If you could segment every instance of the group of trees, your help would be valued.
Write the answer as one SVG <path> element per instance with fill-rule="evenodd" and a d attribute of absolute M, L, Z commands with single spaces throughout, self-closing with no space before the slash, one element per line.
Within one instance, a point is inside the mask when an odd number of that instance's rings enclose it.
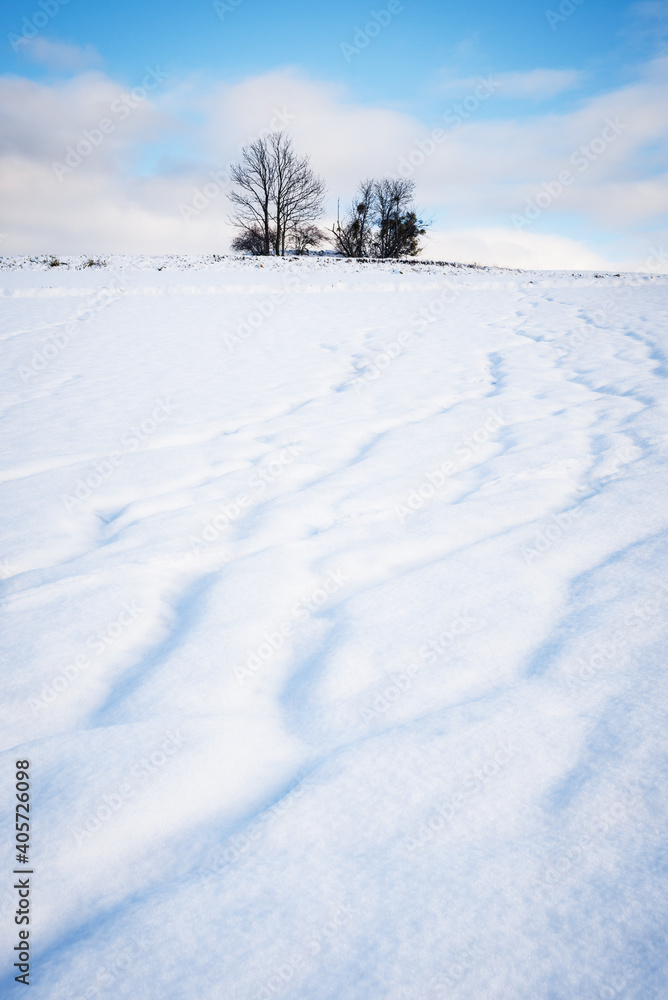
<path fill-rule="evenodd" d="M 313 171 L 308 157 L 301 157 L 295 152 L 290 137 L 281 131 L 253 142 L 243 149 L 241 161 L 231 167 L 231 177 L 237 187 L 229 194 L 234 207 L 232 222 L 239 230 L 231 245 L 234 250 L 259 255 L 285 255 L 286 251 L 303 254 L 327 241 L 343 256 L 389 258 L 416 255 L 420 250 L 419 238 L 426 233 L 426 224 L 419 219 L 413 205 L 414 181 L 402 179 L 365 180 L 360 186 L 346 217 L 325 234 L 315 223 L 324 212 L 325 184 Z"/>
<path fill-rule="evenodd" d="M 413 180 L 399 179 L 384 179 L 379 181 L 369 180 L 363 181 L 343 223 L 339 219 L 332 230 L 332 241 L 338 252 L 347 257 L 357 257 L 396 258 L 416 255 L 421 250 L 419 238 L 426 233 L 426 223 L 418 219 L 416 211 L 412 206 L 415 184 Z"/>
<path fill-rule="evenodd" d="M 308 157 L 299 157 L 294 150 L 290 139 L 285 133 L 279 132 L 253 142 L 242 150 L 242 162 L 232 165 L 231 176 L 238 189 L 231 191 L 230 198 L 235 208 L 233 222 L 240 230 L 233 243 L 233 249 L 260 255 L 276 254 L 282 256 L 288 248 L 303 253 L 321 240 L 322 235 L 312 221 L 322 215 L 325 185 L 312 171 Z"/>

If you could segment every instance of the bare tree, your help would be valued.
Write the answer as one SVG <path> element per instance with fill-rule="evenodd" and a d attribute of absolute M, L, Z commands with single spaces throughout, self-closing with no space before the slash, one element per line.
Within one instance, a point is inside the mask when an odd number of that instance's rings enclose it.
<path fill-rule="evenodd" d="M 325 238 L 325 234 L 315 225 L 308 223 L 300 223 L 292 229 L 290 237 L 290 245 L 294 252 L 299 255 L 304 255 L 321 244 Z"/>
<path fill-rule="evenodd" d="M 229 196 L 236 209 L 232 219 L 233 223 L 241 229 L 241 235 L 258 231 L 261 233 L 265 255 L 269 255 L 272 241 L 271 226 L 271 212 L 274 182 L 274 170 L 266 139 L 258 139 L 242 150 L 242 162 L 231 166 L 231 178 L 240 187 L 239 191 L 233 190 Z"/>
<path fill-rule="evenodd" d="M 233 190 L 229 196 L 236 208 L 232 221 L 241 229 L 241 236 L 258 226 L 262 234 L 264 253 L 285 254 L 286 244 L 292 234 L 302 225 L 320 217 L 322 213 L 325 188 L 323 181 L 314 174 L 308 157 L 299 157 L 294 150 L 290 137 L 284 133 L 274 133 L 266 138 L 258 139 L 243 149 L 241 163 L 233 165 L 231 175 L 240 190 Z"/>
<path fill-rule="evenodd" d="M 374 181 L 366 180 L 359 185 L 357 197 L 353 201 L 347 216 L 342 225 L 339 219 L 331 231 L 333 235 L 332 241 L 336 249 L 346 257 L 362 258 L 370 255 L 370 247 L 374 194 Z"/>
<path fill-rule="evenodd" d="M 415 188 L 415 181 L 400 178 L 390 179 L 385 178 L 374 185 L 374 202 L 376 230 L 373 243 L 374 256 L 385 258 L 397 258 L 404 255 L 411 256 L 419 252 L 418 237 L 425 233 L 424 223 L 419 222 L 415 211 L 411 209 Z"/>
<path fill-rule="evenodd" d="M 337 250 L 345 256 L 360 257 L 397 258 L 403 256 L 413 256 L 421 251 L 419 237 L 426 233 L 426 223 L 418 219 L 416 211 L 412 207 L 415 185 L 413 181 L 404 179 L 384 179 L 379 181 L 364 181 L 343 225 L 339 223 L 332 229 L 333 236 L 332 240 Z"/>
<path fill-rule="evenodd" d="M 275 254 L 284 255 L 287 235 L 299 225 L 320 217 L 323 211 L 325 188 L 323 181 L 314 174 L 308 157 L 299 158 L 293 149 L 291 139 L 284 133 L 275 133 L 270 138 L 273 163 L 275 167 L 275 187 L 274 191 L 276 232 L 275 243 Z"/>
<path fill-rule="evenodd" d="M 266 247 L 265 232 L 261 226 L 255 222 L 244 226 L 234 238 L 231 245 L 233 250 L 239 252 L 245 252 L 257 256 L 262 255 L 266 255 L 267 251 Z M 274 229 L 269 229 L 270 246 L 274 239 Z"/>

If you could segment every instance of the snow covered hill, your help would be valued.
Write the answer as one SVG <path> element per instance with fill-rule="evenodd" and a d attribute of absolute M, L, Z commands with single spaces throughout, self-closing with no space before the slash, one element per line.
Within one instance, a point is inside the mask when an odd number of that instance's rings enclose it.
<path fill-rule="evenodd" d="M 328 258 L 265 260 L 108 257 L 104 266 L 5 258 L 1 265 L 2 419 L 0 586 L 3 626 L 1 813 L 2 997 L 15 996 L 14 783 L 15 760 L 30 759 L 34 882 L 31 979 L 35 1000 L 439 1000 L 665 999 L 668 995 L 666 939 L 665 648 L 668 599 L 668 473 L 666 455 L 668 277 L 518 272 L 437 264 L 362 264 Z"/>

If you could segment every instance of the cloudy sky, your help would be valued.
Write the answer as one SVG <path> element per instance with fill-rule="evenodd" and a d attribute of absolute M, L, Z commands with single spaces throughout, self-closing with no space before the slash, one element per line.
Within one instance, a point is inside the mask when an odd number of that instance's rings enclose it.
<path fill-rule="evenodd" d="M 338 198 L 347 204 L 362 177 L 403 174 L 415 178 L 421 214 L 433 221 L 426 256 L 513 266 L 627 268 L 668 272 L 668 0 L 629 3 L 618 0 L 412 0 L 291 0 L 290 4 L 269 0 L 114 0 L 4 0 L 0 74 L 0 253 L 227 252 L 230 239 L 226 171 L 245 143 L 267 129 L 287 128 L 328 184 L 327 220 L 334 218 Z"/>

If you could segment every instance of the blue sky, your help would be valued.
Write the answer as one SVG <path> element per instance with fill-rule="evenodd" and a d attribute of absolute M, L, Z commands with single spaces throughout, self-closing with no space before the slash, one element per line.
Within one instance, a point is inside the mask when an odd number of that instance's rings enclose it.
<path fill-rule="evenodd" d="M 314 78 L 344 83 L 358 101 L 386 102 L 428 118 L 439 106 L 439 82 L 445 70 L 461 77 L 542 68 L 564 69 L 575 66 L 587 73 L 585 90 L 591 92 L 622 81 L 636 63 L 644 61 L 656 51 L 657 41 L 647 17 L 638 16 L 639 5 L 615 0 L 585 0 L 569 15 L 559 15 L 560 2 L 521 0 L 503 4 L 490 0 L 470 0 L 466 3 L 431 0 L 404 0 L 386 28 L 360 54 L 346 59 L 340 45 L 354 42 L 356 30 L 374 20 L 370 13 L 387 10 L 384 1 L 373 5 L 361 0 L 291 0 L 290 5 L 270 0 L 219 1 L 220 15 L 211 1 L 185 4 L 180 0 L 163 0 L 153 3 L 118 0 L 111 4 L 95 0 L 69 0 L 40 32 L 84 48 L 90 44 L 100 53 L 105 69 L 130 85 L 141 75 L 146 64 L 167 63 L 179 74 L 201 73 L 220 79 L 237 80 L 283 66 L 297 66 Z M 3 33 L 21 35 L 24 17 L 31 21 L 40 9 L 36 0 L 10 0 L 3 5 Z M 45 71 L 15 54 L 7 43 L 2 50 L 1 70 L 39 78 Z M 545 12 L 550 10 L 563 19 L 551 26 Z M 504 111 L 495 104 L 488 110 L 493 115 Z"/>
<path fill-rule="evenodd" d="M 624 183 L 623 209 L 606 218 L 601 202 L 592 216 L 585 198 L 568 191 L 521 234 L 576 241 L 613 261 L 636 256 L 665 237 L 663 187 L 646 188 L 634 214 L 630 186 L 666 179 L 666 133 L 659 107 L 664 88 L 668 11 L 666 0 L 630 4 L 614 0 L 516 0 L 506 3 L 472 0 L 466 4 L 428 0 L 384 0 L 374 5 L 356 0 L 291 0 L 223 0 L 190 4 L 177 0 L 148 3 L 41 0 L 10 0 L 3 5 L 0 63 L 10 129 L 2 150 L 13 161 L 41 144 L 57 150 L 56 135 L 74 142 L 87 123 L 96 124 L 93 95 L 102 107 L 108 93 L 139 85 L 149 67 L 169 68 L 169 81 L 150 94 L 121 143 L 121 131 L 73 177 L 59 178 L 58 195 L 101 175 L 103 160 L 111 187 L 136 204 L 138 183 L 142 182 L 146 209 L 161 212 L 154 192 L 189 172 L 188 184 L 228 154 L 234 159 L 245 128 L 238 109 L 246 109 L 248 138 L 271 109 L 272 99 L 293 101 L 296 142 L 313 145 L 314 163 L 345 199 L 354 174 L 367 175 L 361 120 L 368 121 L 368 134 L 387 134 L 386 170 L 441 123 L 446 112 L 475 91 L 481 80 L 496 79 L 499 85 L 461 125 L 454 145 L 439 150 L 415 176 L 425 209 L 440 232 L 513 228 L 512 220 L 544 183 L 551 183 L 582 139 L 595 142 L 609 114 L 624 112 L 632 117 L 614 148 L 591 167 L 578 190 L 605 183 L 610 198 Z M 343 163 L 321 133 L 329 115 L 332 134 L 359 147 L 359 163 Z M 481 179 L 479 198 L 467 186 L 467 155 Z M 24 101 L 27 116 L 40 104 L 53 112 L 42 117 L 16 125 Z M 29 235 L 8 234 L 4 247 L 28 245 Z M 506 165 L 497 179 L 492 171 L 495 156 Z M 77 243 L 71 232 L 63 234 L 63 246 Z M 24 32 L 37 37 L 15 47 Z M 655 213 L 647 207 L 659 191 Z M 515 166 L 506 162 L 514 144 Z M 480 159 L 488 161 L 483 180 Z M 57 221 L 49 239 L 58 239 Z M 227 141 L 214 138 L 216 127 Z M 2 231 L 13 228 L 0 218 Z M 220 204 L 212 212 L 220 222 Z"/>

